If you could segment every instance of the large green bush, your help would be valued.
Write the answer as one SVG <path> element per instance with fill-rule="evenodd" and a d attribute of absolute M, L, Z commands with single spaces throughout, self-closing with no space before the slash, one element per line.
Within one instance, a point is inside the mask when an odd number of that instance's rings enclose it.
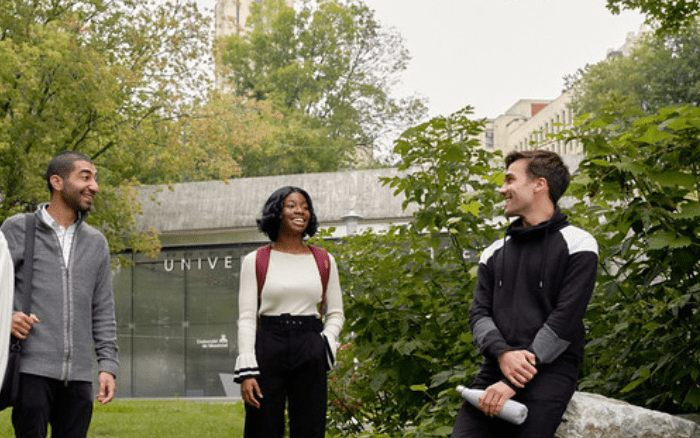
<path fill-rule="evenodd" d="M 329 248 L 338 259 L 345 299 L 347 343 L 340 352 L 340 364 L 333 374 L 330 390 L 331 422 L 335 432 L 353 436 L 448 436 L 461 402 L 454 388 L 458 384 L 469 383 L 479 368 L 481 355 L 473 345 L 468 322 L 468 311 L 474 285 L 479 251 L 496 238 L 503 225 L 490 223 L 498 197 L 497 188 L 502 179 L 502 163 L 495 155 L 480 148 L 476 138 L 483 129 L 483 122 L 470 120 L 471 108 L 465 109 L 448 117 L 440 117 L 406 131 L 396 143 L 395 151 L 402 158 L 401 175 L 382 181 L 406 197 L 406 206 L 418 207 L 410 224 L 391 227 L 387 232 L 366 232 L 340 241 Z"/>
<path fill-rule="evenodd" d="M 574 134 L 586 146 L 586 157 L 579 167 L 580 174 L 572 188 L 572 194 L 588 202 L 579 204 L 577 216 L 597 238 L 601 249 L 601 266 L 595 295 L 586 317 L 591 339 L 586 351 L 585 376 L 580 384 L 582 389 L 624 399 L 636 404 L 673 413 L 697 411 L 700 406 L 700 206 L 698 199 L 700 184 L 700 109 L 696 107 L 661 108 L 656 115 L 644 116 L 635 109 L 605 111 L 597 118 L 585 118 Z"/>
<path fill-rule="evenodd" d="M 386 437 L 449 436 L 461 401 L 453 387 L 471 381 L 480 367 L 481 355 L 473 344 L 467 318 L 475 280 L 478 253 L 501 234 L 506 224 L 491 221 L 502 213 L 497 188 L 502 182 L 502 159 L 480 148 L 477 140 L 484 123 L 470 120 L 468 108 L 448 118 L 437 118 L 406 132 L 395 144 L 405 173 L 384 181 L 416 209 L 411 222 L 382 232 L 368 231 L 335 243 L 323 242 L 338 258 L 346 305 L 345 343 L 339 354 L 340 364 L 332 375 L 330 394 L 331 435 Z M 671 413 L 696 412 L 700 406 L 700 314 L 699 307 L 700 213 L 698 168 L 700 161 L 700 109 L 694 107 L 662 108 L 657 115 L 644 117 L 638 110 L 604 112 L 598 118 L 584 118 L 574 130 L 561 133 L 562 138 L 580 140 L 587 150 L 568 194 L 579 200 L 569 213 L 571 221 L 593 233 L 600 245 L 600 270 L 594 296 L 586 315 L 589 341 L 579 388 Z"/>

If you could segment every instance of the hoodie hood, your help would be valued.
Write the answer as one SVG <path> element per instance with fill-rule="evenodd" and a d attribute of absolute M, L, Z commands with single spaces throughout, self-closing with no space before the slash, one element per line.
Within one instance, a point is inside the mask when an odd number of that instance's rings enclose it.
<path fill-rule="evenodd" d="M 562 213 L 559 207 L 555 207 L 553 215 L 550 219 L 542 222 L 537 225 L 529 227 L 524 227 L 522 218 L 519 218 L 515 221 L 507 228 L 505 235 L 517 240 L 524 240 L 541 237 L 544 234 L 557 231 L 569 224 L 567 217 L 564 213 Z"/>
<path fill-rule="evenodd" d="M 528 240 L 539 239 L 543 236 L 541 250 L 546 252 L 550 233 L 553 233 L 563 228 L 569 224 L 567 217 L 557 206 L 551 218 L 535 226 L 529 227 L 523 226 L 523 219 L 519 218 L 508 227 L 504 236 L 503 249 L 503 253 L 501 271 L 502 275 L 505 275 L 507 264 L 506 258 L 507 254 L 507 245 L 509 238 L 523 242 Z M 538 286 L 541 290 L 544 286 L 544 282 L 546 266 L 546 257 L 542 257 L 539 273 Z M 499 278 L 497 283 L 499 288 L 503 286 L 502 278 Z"/>

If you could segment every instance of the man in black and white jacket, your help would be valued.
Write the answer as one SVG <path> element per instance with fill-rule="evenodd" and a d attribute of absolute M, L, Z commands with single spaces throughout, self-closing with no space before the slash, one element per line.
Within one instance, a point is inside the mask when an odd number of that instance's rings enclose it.
<path fill-rule="evenodd" d="M 505 215 L 519 217 L 508 228 L 504 239 L 496 241 L 482 253 L 478 270 L 478 278 L 469 318 L 474 341 L 484 356 L 482 368 L 471 387 L 484 390 L 477 409 L 465 401 L 458 415 L 452 437 L 533 437 L 552 438 L 575 390 L 585 342 L 584 314 L 594 287 L 598 261 L 598 244 L 589 233 L 570 224 L 556 203 L 568 187 L 570 174 L 557 153 L 541 150 L 510 153 L 506 158 L 507 174 L 500 192 L 505 198 Z M 508 399 L 515 399 L 529 407 L 528 419 L 518 427 L 495 417 Z"/>

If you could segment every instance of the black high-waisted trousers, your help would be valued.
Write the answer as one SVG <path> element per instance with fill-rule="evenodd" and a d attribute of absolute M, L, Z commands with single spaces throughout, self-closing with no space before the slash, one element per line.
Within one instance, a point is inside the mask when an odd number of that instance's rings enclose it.
<path fill-rule="evenodd" d="M 288 409 L 290 438 L 321 438 L 325 436 L 327 392 L 327 376 L 326 343 L 321 334 L 323 327 L 322 321 L 313 316 L 291 316 L 286 314 L 281 316 L 261 316 L 260 323 L 256 337 L 256 355 L 261 376 L 257 379 L 263 396 L 259 401 L 262 406 L 258 409 L 246 404 L 245 438 L 282 438 L 284 434 L 285 420 L 285 405 L 288 401 Z"/>

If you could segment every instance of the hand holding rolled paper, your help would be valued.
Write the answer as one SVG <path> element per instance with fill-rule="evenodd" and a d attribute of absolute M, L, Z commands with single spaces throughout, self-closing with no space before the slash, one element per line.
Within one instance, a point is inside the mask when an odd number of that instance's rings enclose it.
<path fill-rule="evenodd" d="M 526 419 L 528 414 L 528 408 L 523 404 L 513 400 L 507 400 L 501 410 L 497 415 L 497 417 L 514 424 L 519 425 L 523 423 Z M 459 385 L 456 389 L 461 394 L 462 398 L 477 408 L 479 407 L 479 399 L 484 390 L 472 389 Z"/>

